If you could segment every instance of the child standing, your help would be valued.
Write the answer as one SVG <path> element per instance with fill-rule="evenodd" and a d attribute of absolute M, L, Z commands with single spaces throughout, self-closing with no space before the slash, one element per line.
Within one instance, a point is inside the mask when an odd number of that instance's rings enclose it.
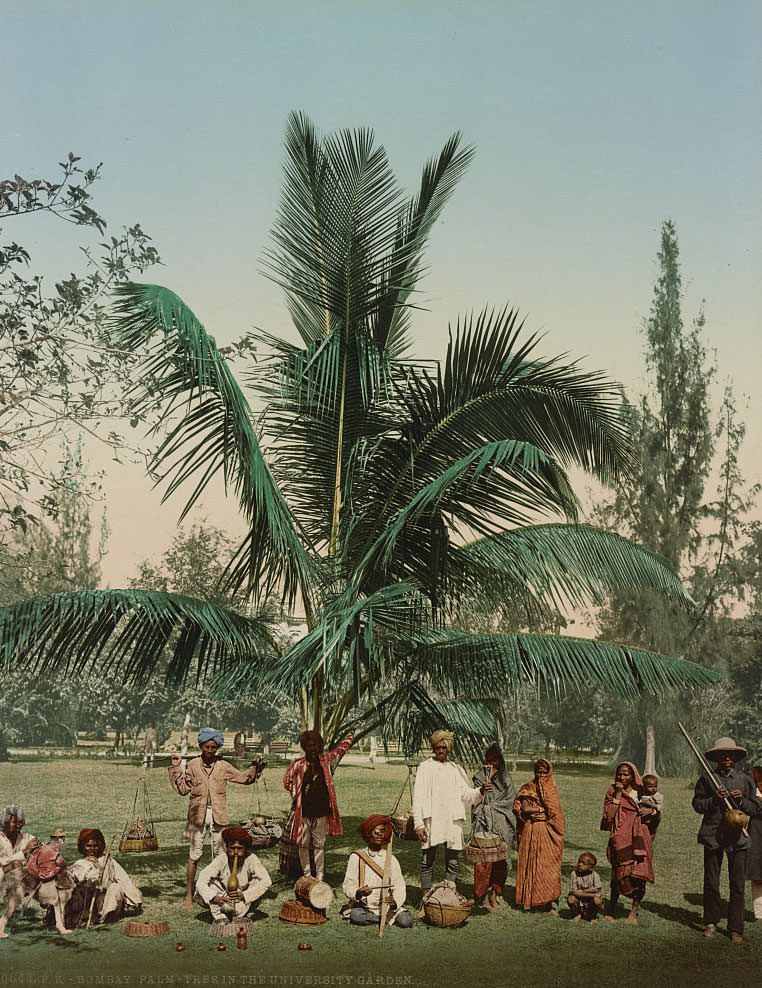
<path fill-rule="evenodd" d="M 567 902 L 572 913 L 574 922 L 578 922 L 583 918 L 593 923 L 597 923 L 597 914 L 602 907 L 601 880 L 595 869 L 597 862 L 596 856 L 590 852 L 584 852 L 579 858 L 576 867 L 572 872 L 570 878 L 570 886 Z"/>

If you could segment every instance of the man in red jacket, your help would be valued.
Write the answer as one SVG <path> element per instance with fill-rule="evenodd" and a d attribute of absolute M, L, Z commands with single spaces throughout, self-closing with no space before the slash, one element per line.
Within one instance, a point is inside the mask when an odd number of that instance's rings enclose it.
<path fill-rule="evenodd" d="M 290 837 L 299 847 L 299 858 L 304 875 L 311 875 L 310 848 L 314 853 L 316 877 L 322 881 L 324 877 L 324 852 L 326 836 L 343 834 L 329 762 L 341 759 L 352 744 L 355 738 L 351 733 L 334 749 L 325 754 L 323 739 L 319 732 L 310 730 L 302 733 L 299 738 L 300 745 L 305 754 L 289 766 L 284 777 L 284 787 L 293 798 L 292 813 L 293 822 Z"/>

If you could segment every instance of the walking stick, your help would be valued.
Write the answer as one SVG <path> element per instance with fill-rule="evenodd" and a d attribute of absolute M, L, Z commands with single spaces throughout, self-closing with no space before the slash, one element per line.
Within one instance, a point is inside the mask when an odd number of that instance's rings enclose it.
<path fill-rule="evenodd" d="M 749 837 L 748 829 L 749 817 L 736 803 L 735 799 L 729 794 L 722 798 L 726 806 L 725 821 L 729 826 L 741 829 L 744 836 Z M 719 778 L 713 771 L 703 755 L 691 739 L 683 725 L 678 720 L 677 725 L 706 774 L 709 781 L 716 789 L 725 788 Z"/>
<path fill-rule="evenodd" d="M 387 900 L 390 876 L 393 840 L 393 830 L 387 848 L 387 852 L 384 865 L 382 881 L 384 888 L 382 895 L 382 900 L 380 917 L 379 938 L 382 937 L 389 909 L 389 904 Z"/>
<path fill-rule="evenodd" d="M 97 892 L 100 890 L 106 866 L 108 862 L 113 844 L 116 834 L 114 834 L 111 840 L 98 876 L 98 881 L 91 900 L 86 928 L 90 928 L 92 921 L 94 907 L 97 896 Z"/>

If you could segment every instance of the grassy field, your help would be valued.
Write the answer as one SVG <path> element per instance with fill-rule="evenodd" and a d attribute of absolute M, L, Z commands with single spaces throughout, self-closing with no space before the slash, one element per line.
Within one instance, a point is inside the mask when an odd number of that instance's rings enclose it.
<path fill-rule="evenodd" d="M 244 954 L 231 941 L 223 954 L 209 935 L 208 913 L 183 914 L 181 906 L 188 846 L 180 843 L 188 804 L 169 788 L 166 767 L 157 765 L 148 775 L 150 801 L 160 849 L 154 853 L 118 856 L 144 894 L 144 918 L 168 920 L 172 934 L 147 940 L 122 936 L 124 922 L 63 937 L 40 928 L 37 905 L 10 921 L 11 938 L 0 942 L 0 986 L 43 985 L 307 985 L 520 986 L 612 985 L 616 968 L 631 976 L 644 969 L 644 983 L 680 987 L 697 983 L 751 984 L 762 959 L 762 922 L 754 923 L 749 911 L 744 944 L 733 947 L 723 931 L 708 941 L 701 938 L 701 853 L 696 841 L 698 819 L 690 807 L 693 780 L 664 780 L 667 811 L 655 843 L 656 886 L 649 887 L 636 928 L 623 923 L 571 924 L 564 908 L 560 919 L 514 909 L 511 875 L 505 901 L 497 913 L 475 912 L 459 930 L 439 930 L 418 922 L 407 932 L 390 927 L 380 941 L 376 930 L 351 928 L 339 917 L 340 889 L 323 927 L 286 927 L 277 919 L 283 900 L 293 897 L 292 884 L 277 871 L 277 847 L 259 854 L 274 880 Z M 0 764 L 0 803 L 17 802 L 25 809 L 28 831 L 45 838 L 52 827 L 61 826 L 71 835 L 64 856 L 76 859 L 76 835 L 82 826 L 97 826 L 107 835 L 120 834 L 131 811 L 139 770 L 133 765 L 63 759 L 53 762 Z M 355 829 L 366 814 L 392 810 L 407 773 L 404 766 L 341 766 L 335 780 L 346 834 L 329 840 L 326 880 L 339 889 L 349 851 L 362 845 Z M 556 775 L 567 821 L 563 888 L 581 850 L 593 850 L 599 857 L 598 869 L 606 886 L 610 875 L 605 858 L 606 835 L 597 828 L 609 774 L 567 770 Z M 231 820 L 238 821 L 259 810 L 279 816 L 288 808 L 279 768 L 267 768 L 267 788 L 228 787 Z M 416 845 L 396 840 L 395 848 L 408 883 L 408 901 L 417 905 L 420 894 Z M 472 870 L 462 858 L 460 873 L 461 891 L 472 893 Z M 297 951 L 299 942 L 311 942 L 311 952 Z M 186 946 L 182 954 L 175 951 L 178 940 Z M 518 772 L 517 785 L 529 774 Z M 209 860 L 208 845 L 202 863 Z"/>

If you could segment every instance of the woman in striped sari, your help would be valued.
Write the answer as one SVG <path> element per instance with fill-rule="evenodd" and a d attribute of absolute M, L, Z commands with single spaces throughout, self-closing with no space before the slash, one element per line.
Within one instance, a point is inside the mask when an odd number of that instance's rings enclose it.
<path fill-rule="evenodd" d="M 561 894 L 561 868 L 564 840 L 564 819 L 557 787 L 553 779 L 551 762 L 541 758 L 536 762 L 533 780 L 520 788 L 513 804 L 517 821 L 518 857 L 516 879 L 516 904 L 528 909 L 544 905 L 550 914 L 557 915 L 557 901 Z"/>

